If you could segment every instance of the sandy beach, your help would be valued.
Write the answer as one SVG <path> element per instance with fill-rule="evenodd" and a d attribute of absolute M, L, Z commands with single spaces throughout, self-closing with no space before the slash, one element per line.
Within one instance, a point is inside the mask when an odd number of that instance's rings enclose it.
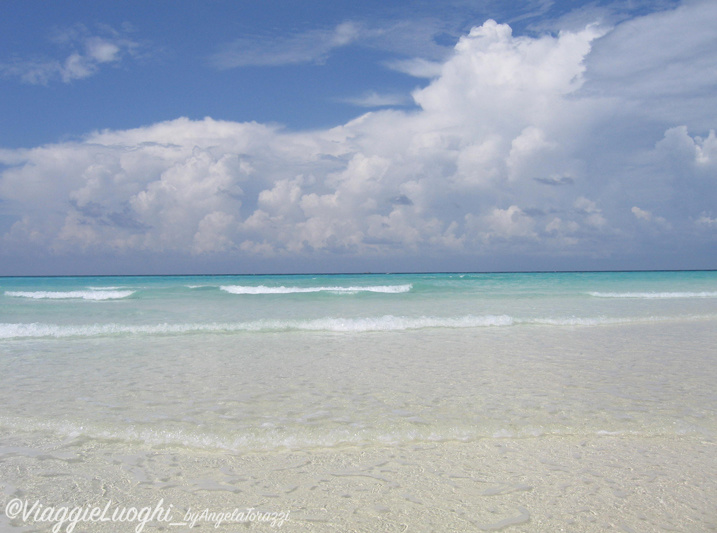
<path fill-rule="evenodd" d="M 435 531 L 596 532 L 711 531 L 717 527 L 717 488 L 716 443 L 692 437 L 639 439 L 627 437 L 601 436 L 590 438 L 538 438 L 487 440 L 469 443 L 441 443 L 407 446 L 339 449 L 259 454 L 191 453 L 181 449 L 150 450 L 89 441 L 71 451 L 61 445 L 44 450 L 20 448 L 5 451 L 0 469 L 5 498 L 38 499 L 46 506 L 106 507 L 156 507 L 161 500 L 175 524 L 207 509 L 212 513 L 248 512 L 286 514 L 286 520 L 244 522 L 224 523 L 218 531 L 279 530 L 294 532 L 326 532 L 343 531 L 372 532 Z M 137 524 L 104 523 L 79 523 L 77 531 L 133 531 Z M 146 531 L 189 531 L 189 527 L 173 526 L 156 520 L 146 524 Z M 198 519 L 193 530 L 212 531 L 216 525 L 207 519 Z M 1 527 L 23 526 L 22 520 L 3 517 Z M 50 530 L 37 523 L 25 530 Z"/>

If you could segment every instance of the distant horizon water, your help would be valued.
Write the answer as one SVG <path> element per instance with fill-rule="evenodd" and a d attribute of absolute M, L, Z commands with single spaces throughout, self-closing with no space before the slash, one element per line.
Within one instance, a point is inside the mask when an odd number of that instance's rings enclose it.
<path fill-rule="evenodd" d="M 331 272 L 309 271 L 286 272 L 202 273 L 185 272 L 176 273 L 100 274 L 81 274 L 77 273 L 65 274 L 10 274 L 0 275 L 0 279 L 7 278 L 49 278 L 126 277 L 130 278 L 137 277 L 226 277 L 235 276 L 239 277 L 272 276 L 352 276 L 375 275 L 420 275 L 443 274 L 473 274 L 477 275 L 504 274 L 564 274 L 587 273 L 627 273 L 692 272 L 716 272 L 717 268 L 648 268 L 626 269 L 619 268 L 615 269 L 547 269 L 525 270 L 422 270 L 415 271 L 405 270 L 329 271 Z"/>

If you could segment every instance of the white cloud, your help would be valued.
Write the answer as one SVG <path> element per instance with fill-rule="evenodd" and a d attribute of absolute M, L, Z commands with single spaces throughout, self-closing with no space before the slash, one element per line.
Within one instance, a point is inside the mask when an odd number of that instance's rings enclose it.
<path fill-rule="evenodd" d="M 499 237 L 502 238 L 525 237 L 533 239 L 538 238 L 534 230 L 534 221 L 521 209 L 517 206 L 513 205 L 506 209 L 495 208 L 486 218 L 489 231 L 484 234 L 487 239 Z"/>
<path fill-rule="evenodd" d="M 717 34 L 714 30 L 717 25 L 717 3 L 711 0 L 684 1 L 677 9 L 664 11 L 626 21 L 617 26 L 597 43 L 587 62 L 589 73 L 586 89 L 595 95 L 620 99 L 620 105 L 627 114 L 634 110 L 645 116 L 671 123 L 696 125 L 701 129 L 714 127 L 709 113 L 705 115 L 703 109 L 717 106 L 717 93 L 713 90 L 717 82 Z"/>
<path fill-rule="evenodd" d="M 405 58 L 400 60 L 394 59 L 386 62 L 387 66 L 403 72 L 425 73 L 426 69 L 436 69 L 450 52 L 450 48 L 436 43 L 435 37 L 444 31 L 443 25 L 434 19 L 389 20 L 381 21 L 369 21 L 347 20 L 331 28 L 321 28 L 282 34 L 264 34 L 244 35 L 222 46 L 220 50 L 209 58 L 210 64 L 219 69 L 226 69 L 250 66 L 274 66 L 309 63 L 323 64 L 333 52 L 343 47 L 354 45 L 390 53 Z"/>
<path fill-rule="evenodd" d="M 687 127 L 683 125 L 677 127 L 671 128 L 666 131 L 662 140 L 656 144 L 656 148 L 658 152 L 663 152 L 668 158 L 680 160 L 692 166 L 696 170 L 707 170 L 717 168 L 717 137 L 714 130 L 711 129 L 706 139 L 699 136 L 693 137 L 689 135 Z"/>
<path fill-rule="evenodd" d="M 642 220 L 649 221 L 652 219 L 652 214 L 648 211 L 643 210 L 638 207 L 634 206 L 635 207 L 632 207 L 631 211 L 635 216 L 637 218 Z"/>
<path fill-rule="evenodd" d="M 583 59 L 590 50 L 590 42 L 601 34 L 596 28 L 590 27 L 576 34 L 563 34 L 558 38 L 547 36 L 536 39 L 524 37 L 513 38 L 510 27 L 490 20 L 483 25 L 472 29 L 469 35 L 461 39 L 456 46 L 456 54 L 443 66 L 441 77 L 424 89 L 413 94 L 417 102 L 427 112 L 450 113 L 453 117 L 472 122 L 486 114 L 495 119 L 500 111 L 506 123 L 519 115 L 522 121 L 541 118 L 547 106 L 564 95 L 572 92 L 581 85 L 584 70 Z"/>
<path fill-rule="evenodd" d="M 607 223 L 606 219 L 603 217 L 602 210 L 596 206 L 596 203 L 584 197 L 580 197 L 575 200 L 574 205 L 575 210 L 580 214 L 583 215 L 585 220 L 588 225 L 597 228 L 604 227 Z"/>
<path fill-rule="evenodd" d="M 422 58 L 412 58 L 410 59 L 402 59 L 390 60 L 385 63 L 388 68 L 419 78 L 435 78 L 441 75 L 443 62 L 432 61 Z"/>
<path fill-rule="evenodd" d="M 248 66 L 274 66 L 305 63 L 321 63 L 325 61 L 332 50 L 351 44 L 359 38 L 363 30 L 358 24 L 349 21 L 340 24 L 331 29 L 319 29 L 283 36 L 274 35 L 254 36 L 244 36 L 226 45 L 217 53 L 212 56 L 210 60 L 215 67 L 225 69 Z"/>
<path fill-rule="evenodd" d="M 142 47 L 139 42 L 131 39 L 125 34 L 104 26 L 99 29 L 99 34 L 92 34 L 89 29 L 81 25 L 77 25 L 53 36 L 53 41 L 67 54 L 64 59 L 48 58 L 17 59 L 8 63 L 0 63 L 0 72 L 9 77 L 19 77 L 24 83 L 46 85 L 57 80 L 66 83 L 92 76 L 104 65 L 118 64 L 126 57 L 136 57 Z"/>
<path fill-rule="evenodd" d="M 346 98 L 341 101 L 357 106 L 370 108 L 381 107 L 392 107 L 410 105 L 412 102 L 407 94 L 394 93 L 380 94 L 374 91 L 372 91 L 357 97 Z"/>
<path fill-rule="evenodd" d="M 713 218 L 704 213 L 697 219 L 696 223 L 699 225 L 704 226 L 711 229 L 717 229 L 717 218 Z"/>
<path fill-rule="evenodd" d="M 665 229 L 670 229 L 671 227 L 665 218 L 655 215 L 651 212 L 640 208 L 634 205 L 631 210 L 631 211 L 636 218 L 641 221 L 651 224 L 659 226 Z"/>
<path fill-rule="evenodd" d="M 222 211 L 213 211 L 205 216 L 198 224 L 198 229 L 193 238 L 192 253 L 197 255 L 209 252 L 222 252 L 234 248 L 233 236 L 236 232 L 234 229 L 236 225 L 235 217 Z"/>
<path fill-rule="evenodd" d="M 711 210 L 716 200 L 717 138 L 709 128 L 691 136 L 692 125 L 656 123 L 620 103 L 638 97 L 634 85 L 605 99 L 588 90 L 592 49 L 599 46 L 618 46 L 619 39 L 594 26 L 553 35 L 515 37 L 508 26 L 488 21 L 460 39 L 452 56 L 441 63 L 440 75 L 413 95 L 417 108 L 410 111 L 387 109 L 367 113 L 343 125 L 324 131 L 288 132 L 278 127 L 252 123 L 180 119 L 129 130 L 96 132 L 79 141 L 48 145 L 27 150 L 1 150 L 0 198 L 19 216 L 1 229 L 6 250 L 18 250 L 29 243 L 64 254 L 76 249 L 104 251 L 166 251 L 198 255 L 325 257 L 396 257 L 408 253 L 481 255 L 519 253 L 526 255 L 619 255 L 647 234 L 671 239 L 688 238 L 697 251 L 713 238 L 714 226 Z M 314 44 L 292 48 L 305 60 L 316 60 L 333 47 L 352 42 L 356 34 L 350 27 L 305 37 Z M 601 70 L 618 77 L 623 59 L 617 57 L 615 71 L 610 70 L 609 57 L 601 55 Z M 98 45 L 94 56 L 111 60 L 115 51 Z M 680 24 L 683 11 L 653 15 L 664 25 L 672 13 Z M 717 122 L 714 110 L 706 109 L 702 120 Z"/>

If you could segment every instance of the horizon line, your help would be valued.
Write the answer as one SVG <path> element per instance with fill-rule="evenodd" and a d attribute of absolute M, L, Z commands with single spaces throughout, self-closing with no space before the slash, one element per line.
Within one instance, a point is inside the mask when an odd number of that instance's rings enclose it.
<path fill-rule="evenodd" d="M 225 277 L 248 276 L 324 276 L 403 275 L 461 274 L 557 274 L 580 273 L 638 273 L 681 272 L 717 272 L 717 268 L 704 269 L 698 268 L 696 269 L 621 269 L 589 270 L 515 270 L 481 271 L 406 271 L 384 272 L 373 271 L 355 272 L 324 272 L 266 273 L 239 273 L 203 274 L 192 273 L 170 274 L 42 274 L 20 275 L 0 275 L 0 278 L 53 278 L 98 277 Z"/>

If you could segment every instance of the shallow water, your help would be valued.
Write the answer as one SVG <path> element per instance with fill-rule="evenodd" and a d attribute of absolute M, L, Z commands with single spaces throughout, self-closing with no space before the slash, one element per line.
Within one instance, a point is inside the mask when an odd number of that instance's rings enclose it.
<path fill-rule="evenodd" d="M 656 526 L 698 532 L 715 526 L 716 475 L 717 384 L 717 275 L 713 273 L 620 273 L 608 274 L 419 275 L 262 277 L 82 278 L 6 278 L 1 280 L 0 343 L 0 471 L 6 502 L 19 495 L 54 502 L 120 501 L 146 505 L 164 498 L 178 507 L 243 505 L 293 511 L 288 530 L 402 531 L 402 524 L 416 531 L 503 529 L 550 531 L 655 530 Z M 659 485 L 659 497 L 643 493 Z M 8 527 L 28 524 L 6 520 Z"/>

